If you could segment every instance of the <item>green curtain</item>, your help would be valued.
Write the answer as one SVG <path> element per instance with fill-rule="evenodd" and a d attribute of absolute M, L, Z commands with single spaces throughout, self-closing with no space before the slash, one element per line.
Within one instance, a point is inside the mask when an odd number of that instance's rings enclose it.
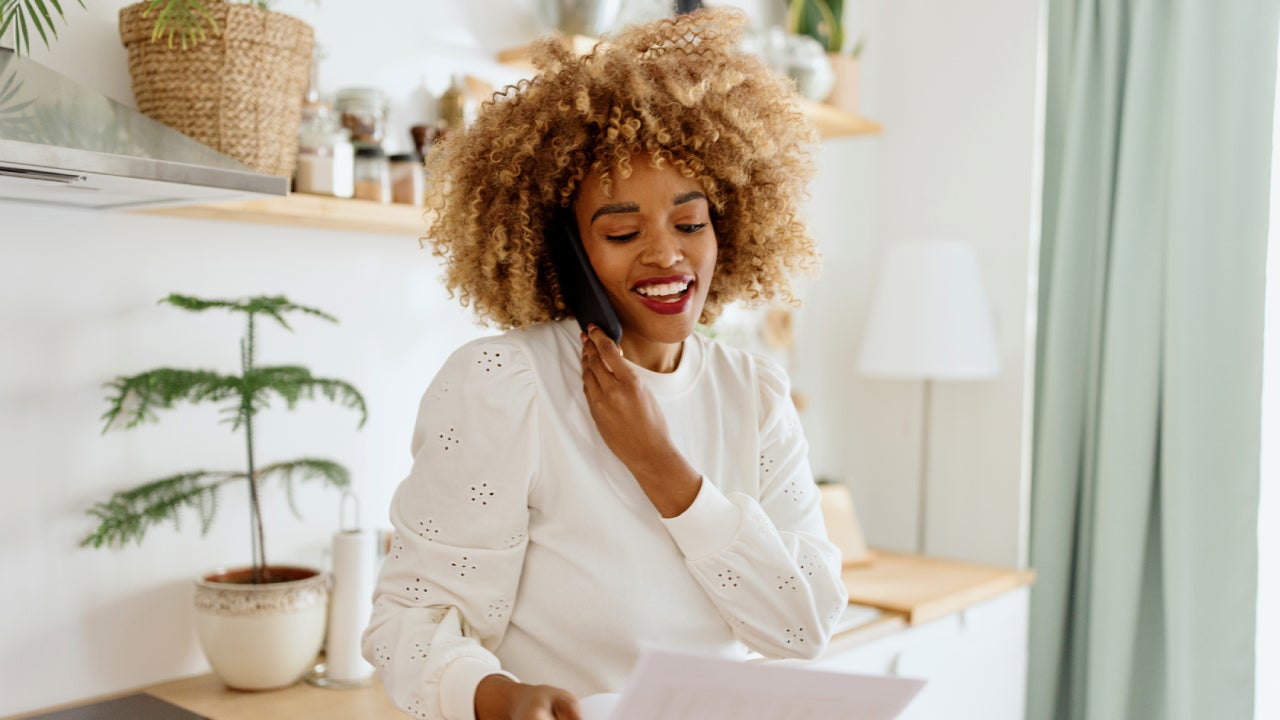
<path fill-rule="evenodd" d="M 1039 577 L 1032 593 L 1028 720 L 1252 719 L 1263 313 L 1273 110 L 1280 0 L 1049 0 L 1044 202 L 1040 269 L 1031 555 Z"/>

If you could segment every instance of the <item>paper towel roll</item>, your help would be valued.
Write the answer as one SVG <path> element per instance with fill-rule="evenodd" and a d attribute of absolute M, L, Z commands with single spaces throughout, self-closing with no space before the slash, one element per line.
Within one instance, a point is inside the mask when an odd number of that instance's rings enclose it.
<path fill-rule="evenodd" d="M 373 673 L 373 667 L 361 656 L 360 639 L 371 613 L 371 597 L 374 586 L 374 535 L 368 530 L 351 530 L 336 533 L 333 542 L 333 579 L 326 651 L 326 675 L 330 681 L 354 681 L 366 679 Z"/>

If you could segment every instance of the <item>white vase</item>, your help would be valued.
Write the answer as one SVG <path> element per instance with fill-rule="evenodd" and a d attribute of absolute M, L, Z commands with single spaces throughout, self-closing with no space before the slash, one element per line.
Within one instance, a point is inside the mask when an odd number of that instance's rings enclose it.
<path fill-rule="evenodd" d="M 831 92 L 835 77 L 831 63 L 826 54 L 821 43 L 807 36 L 788 33 L 784 28 L 775 26 L 749 40 L 745 45 L 750 50 L 761 56 L 766 63 L 780 70 L 795 82 L 797 91 L 804 98 L 819 102 Z"/>
<path fill-rule="evenodd" d="M 314 666 L 324 638 L 328 600 L 327 577 L 323 572 L 308 568 L 273 566 L 270 572 L 284 581 L 258 584 L 251 583 L 252 572 L 248 568 L 214 571 L 196 581 L 195 610 L 197 632 L 203 651 L 214 672 L 229 687 L 242 690 L 267 690 L 292 685 Z"/>

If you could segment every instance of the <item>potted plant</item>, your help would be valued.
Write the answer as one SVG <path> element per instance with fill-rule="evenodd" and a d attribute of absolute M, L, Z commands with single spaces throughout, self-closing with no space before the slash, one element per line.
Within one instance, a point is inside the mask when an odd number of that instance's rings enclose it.
<path fill-rule="evenodd" d="M 288 176 L 294 171 L 302 103 L 309 81 L 314 41 L 313 28 L 297 18 L 270 10 L 273 0 L 144 0 L 119 10 L 119 34 L 127 50 L 133 93 L 141 112 L 233 157 L 259 172 Z"/>
<path fill-rule="evenodd" d="M 275 0 L 144 0 L 119 10 L 119 33 L 128 53 L 129 70 L 136 102 L 141 112 L 263 173 L 291 176 L 294 170 L 303 98 L 309 83 L 314 40 L 313 28 L 297 18 L 269 10 Z M 59 0 L 3 0 L 0 4 L 0 37 L 12 26 L 18 54 L 28 52 L 33 30 L 46 45 L 58 35 L 53 16 L 66 20 Z"/>
<path fill-rule="evenodd" d="M 858 78 L 857 61 L 866 44 L 860 37 L 850 50 L 844 51 L 845 39 L 843 21 L 844 0 L 787 0 L 787 29 L 791 33 L 810 37 L 819 42 L 827 53 L 835 78 L 830 92 L 823 101 L 852 113 L 858 113 Z"/>
<path fill-rule="evenodd" d="M 294 304 L 284 297 L 257 296 L 240 300 L 211 300 L 173 294 L 159 301 L 192 312 L 218 309 L 245 314 L 247 327 L 240 344 L 240 374 L 164 367 L 114 379 L 108 387 L 104 433 L 113 426 L 133 427 L 158 419 L 155 411 L 172 408 L 176 403 L 224 403 L 231 430 L 242 433 L 246 449 L 244 469 L 229 471 L 192 470 L 175 474 L 115 493 L 86 511 L 98 521 L 98 526 L 82 540 L 82 547 L 119 547 L 131 541 L 140 543 L 150 527 L 178 521 L 182 512 L 197 512 L 203 533 L 213 523 L 222 487 L 243 481 L 249 500 L 252 559 L 249 566 L 212 573 L 196 580 L 196 626 L 204 652 L 215 672 L 230 686 L 239 689 L 265 689 L 292 684 L 311 666 L 323 640 L 327 603 L 326 577 L 318 570 L 268 564 L 260 492 L 263 484 L 274 479 L 285 485 L 292 506 L 293 486 L 297 480 L 315 480 L 339 490 L 349 486 L 349 472 L 332 460 L 307 458 L 261 465 L 256 460 L 254 422 L 274 394 L 292 410 L 300 399 L 326 398 L 358 412 L 362 427 L 367 415 L 364 398 L 356 388 L 343 380 L 315 377 L 303 366 L 257 366 L 257 319 L 272 319 L 290 331 L 285 314 L 299 313 L 337 322 L 333 317 L 317 309 Z"/>

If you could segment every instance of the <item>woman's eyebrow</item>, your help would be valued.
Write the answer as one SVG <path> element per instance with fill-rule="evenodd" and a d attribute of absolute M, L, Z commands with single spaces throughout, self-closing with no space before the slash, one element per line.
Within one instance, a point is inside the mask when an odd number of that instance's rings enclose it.
<path fill-rule="evenodd" d="M 673 201 L 673 205 L 678 205 L 698 199 L 706 200 L 707 198 L 703 192 L 695 190 L 676 195 Z"/>
<path fill-rule="evenodd" d="M 635 213 L 641 211 L 637 202 L 619 202 L 606 204 L 597 209 L 590 218 L 591 224 L 601 215 L 620 213 Z M 704 192 L 694 190 L 676 195 L 673 199 L 673 205 L 678 205 L 699 199 L 706 200 Z"/>
<path fill-rule="evenodd" d="M 640 211 L 639 203 L 631 202 L 614 203 L 606 204 L 597 209 L 593 214 L 590 221 L 592 224 L 601 215 L 617 213 L 635 213 Z"/>

